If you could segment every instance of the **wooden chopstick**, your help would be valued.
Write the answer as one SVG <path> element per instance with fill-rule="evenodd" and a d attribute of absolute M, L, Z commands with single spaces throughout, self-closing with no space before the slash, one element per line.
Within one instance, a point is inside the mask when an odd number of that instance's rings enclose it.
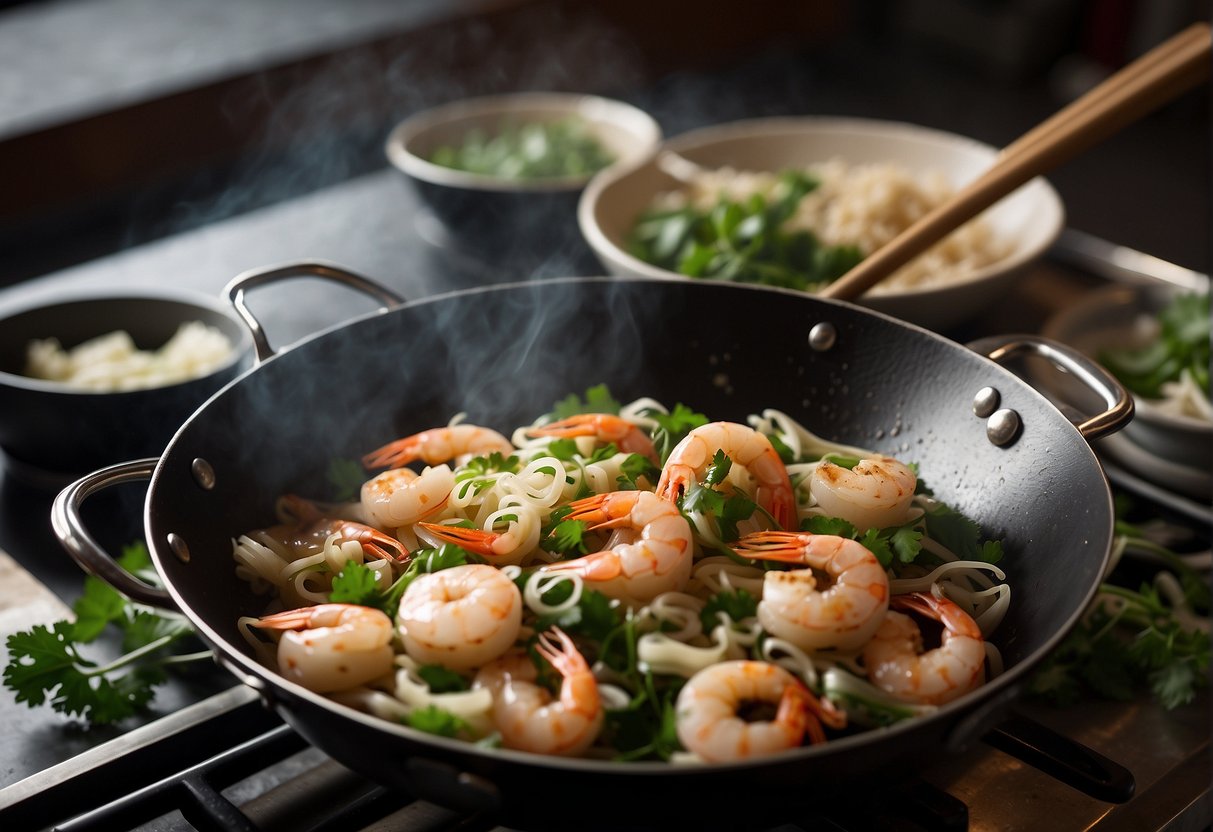
<path fill-rule="evenodd" d="M 823 297 L 851 300 L 859 296 L 978 213 L 1038 175 L 1047 172 L 1208 78 L 1213 41 L 1209 24 L 1201 22 L 1167 40 L 1004 148 L 989 170 L 817 294 Z"/>
<path fill-rule="evenodd" d="M 1141 56 L 1131 65 L 1112 75 L 1001 150 L 1000 158 L 1006 158 L 1031 147 L 1037 142 L 1051 135 L 1058 125 L 1078 117 L 1113 94 L 1123 94 L 1126 89 L 1138 76 L 1128 70 L 1135 68 L 1141 72 L 1155 70 L 1176 51 L 1203 46 L 1208 49 L 1210 26 L 1202 23 L 1190 26 L 1167 41 L 1157 46 Z M 1180 89 L 1168 99 L 1184 90 Z"/>

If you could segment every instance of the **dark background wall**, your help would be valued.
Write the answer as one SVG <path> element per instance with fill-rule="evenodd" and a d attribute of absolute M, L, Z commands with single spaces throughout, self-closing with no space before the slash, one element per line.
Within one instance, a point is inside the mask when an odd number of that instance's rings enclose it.
<path fill-rule="evenodd" d="M 419 108 L 463 96 L 515 89 L 568 89 L 609 94 L 651 109 L 668 136 L 704 124 L 760 115 L 822 113 L 899 119 L 950 130 L 996 145 L 1006 144 L 1124 63 L 1194 20 L 1208 18 L 1208 4 L 1167 0 L 922 0 L 856 2 L 755 0 L 726 6 L 685 0 L 588 2 L 573 0 L 402 0 L 173 2 L 169 0 L 62 0 L 11 4 L 0 12 L 0 283 L 12 283 L 311 191 L 386 166 L 380 145 L 394 122 Z M 1066 202 L 1070 225 L 1206 272 L 1209 264 L 1209 90 L 1193 91 L 1059 170 L 1051 178 Z"/>

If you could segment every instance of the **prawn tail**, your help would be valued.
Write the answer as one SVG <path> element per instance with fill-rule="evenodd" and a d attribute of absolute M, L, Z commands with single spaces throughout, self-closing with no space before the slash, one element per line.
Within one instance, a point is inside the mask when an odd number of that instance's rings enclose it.
<path fill-rule="evenodd" d="M 251 623 L 251 625 L 259 628 L 275 630 L 298 630 L 307 629 L 310 625 L 313 617 L 320 608 L 316 607 L 305 607 L 267 615 Z"/>
<path fill-rule="evenodd" d="M 500 533 L 445 524 L 436 524 L 425 522 L 416 524 L 443 541 L 454 544 L 470 552 L 480 555 L 490 557 L 497 555 L 493 545 L 502 537 Z"/>
<path fill-rule="evenodd" d="M 749 558 L 794 563 L 802 563 L 805 544 L 804 535 L 796 532 L 767 530 L 750 533 L 740 538 L 732 549 L 739 555 Z"/>
<path fill-rule="evenodd" d="M 890 601 L 890 606 L 895 609 L 912 611 L 942 623 L 949 632 L 970 638 L 983 639 L 982 633 L 974 620 L 962 609 L 949 599 L 937 597 L 929 593 L 916 592 L 894 596 Z"/>
<path fill-rule="evenodd" d="M 364 468 L 370 469 L 384 467 L 389 468 L 402 466 L 419 458 L 417 444 L 413 437 L 406 437 L 394 441 L 363 456 L 361 460 Z"/>
<path fill-rule="evenodd" d="M 573 560 L 554 563 L 543 567 L 544 572 L 571 572 L 590 582 L 604 582 L 618 577 L 623 574 L 622 562 L 617 554 L 611 551 L 604 551 L 583 556 Z"/>
<path fill-rule="evenodd" d="M 635 504 L 636 496 L 641 492 L 610 492 L 576 500 L 569 504 L 570 511 L 563 519 L 586 522 L 591 530 L 606 528 L 613 528 L 626 525 L 630 522 L 629 513 Z"/>
<path fill-rule="evenodd" d="M 375 558 L 385 560 L 394 560 L 402 562 L 408 559 L 409 553 L 403 544 L 395 538 L 369 526 L 348 521 L 341 524 L 338 530 L 341 535 L 342 539 L 358 542 L 365 553 Z"/>
<path fill-rule="evenodd" d="M 580 414 L 530 429 L 526 432 L 529 436 L 538 437 L 570 438 L 597 435 L 597 429 L 591 414 Z"/>

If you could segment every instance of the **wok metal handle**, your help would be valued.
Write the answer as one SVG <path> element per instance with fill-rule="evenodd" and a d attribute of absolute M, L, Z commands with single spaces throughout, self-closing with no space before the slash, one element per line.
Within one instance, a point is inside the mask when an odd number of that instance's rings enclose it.
<path fill-rule="evenodd" d="M 1086 356 L 1070 347 L 1036 335 L 1017 334 L 986 337 L 969 343 L 968 348 L 1000 363 L 1016 356 L 1026 354 L 1041 357 L 1070 374 L 1103 399 L 1108 409 L 1075 424 L 1083 437 L 1089 441 L 1118 431 L 1130 422 L 1134 413 L 1134 402 L 1128 390 L 1104 368 Z"/>
<path fill-rule="evenodd" d="M 982 737 L 986 743 L 1040 770 L 1098 800 L 1114 803 L 1124 803 L 1131 799 L 1135 791 L 1135 779 L 1132 772 L 1101 754 L 1021 714 L 1013 714 Z"/>
<path fill-rule="evenodd" d="M 250 331 L 255 345 L 258 363 L 271 358 L 276 353 L 269 343 L 262 326 L 245 302 L 246 290 L 291 278 L 308 276 L 329 280 L 356 290 L 375 298 L 384 304 L 380 311 L 386 311 L 404 303 L 405 299 L 386 287 L 370 279 L 335 265 L 321 262 L 301 261 L 246 271 L 235 278 L 225 287 L 224 293 Z"/>
<path fill-rule="evenodd" d="M 87 573 L 100 579 L 136 602 L 175 612 L 179 610 L 168 592 L 140 581 L 120 566 L 95 540 L 86 529 L 79 509 L 89 496 L 108 487 L 133 481 L 150 479 L 158 462 L 158 458 L 148 458 L 109 466 L 80 478 L 60 491 L 52 503 L 51 518 L 53 530 L 63 547 L 77 564 Z"/>

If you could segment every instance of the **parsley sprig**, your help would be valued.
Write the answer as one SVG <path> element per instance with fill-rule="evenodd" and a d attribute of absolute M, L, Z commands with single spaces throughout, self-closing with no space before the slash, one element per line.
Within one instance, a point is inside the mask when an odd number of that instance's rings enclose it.
<path fill-rule="evenodd" d="M 641 216 L 629 234 L 628 247 L 630 254 L 656 266 L 693 277 L 755 283 L 809 291 L 817 290 L 844 274 L 862 259 L 862 252 L 853 245 L 831 246 L 822 244 L 810 230 L 789 230 L 784 224 L 794 215 L 802 198 L 820 184 L 815 178 L 799 171 L 785 171 L 769 198 L 757 193 L 743 200 L 734 200 L 722 195 L 714 206 L 705 212 L 693 206 L 649 211 Z"/>
<path fill-rule="evenodd" d="M 6 644 L 10 656 L 3 675 L 5 686 L 16 692 L 16 700 L 34 708 L 48 703 L 58 713 L 81 718 L 92 724 L 114 723 L 133 716 L 154 699 L 155 687 L 167 681 L 166 668 L 211 657 L 210 651 L 182 653 L 174 649 L 195 634 L 190 624 L 182 616 L 159 613 L 131 602 L 103 581 L 92 576 L 85 578 L 83 593 L 73 606 L 74 620 L 65 620 L 9 635 Z M 125 547 L 117 563 L 150 583 L 158 584 L 145 544 L 139 542 Z M 122 656 L 103 662 L 91 656 L 93 646 L 112 626 L 121 634 Z"/>
<path fill-rule="evenodd" d="M 1136 582 L 1132 559 L 1123 556 L 1101 587 L 1094 603 L 1064 641 L 1039 667 L 1028 690 L 1033 694 L 1061 705 L 1072 704 L 1089 694 L 1113 700 L 1130 700 L 1144 689 L 1168 710 L 1192 702 L 1198 689 L 1208 685 L 1211 652 L 1208 618 L 1210 611 L 1210 589 L 1206 577 L 1196 572 L 1174 551 L 1147 538 L 1142 528 L 1117 518 L 1115 552 L 1146 552 L 1166 565 L 1149 580 Z M 1132 508 L 1130 501 L 1122 495 L 1117 498 L 1118 515 Z"/>
<path fill-rule="evenodd" d="M 1159 336 L 1142 348 L 1108 349 L 1100 353 L 1100 361 L 1132 391 L 1146 398 L 1157 399 L 1162 397 L 1162 384 L 1179 380 L 1182 371 L 1190 372 L 1207 397 L 1210 392 L 1209 374 L 1210 364 L 1210 294 L 1179 294 L 1158 314 Z"/>

